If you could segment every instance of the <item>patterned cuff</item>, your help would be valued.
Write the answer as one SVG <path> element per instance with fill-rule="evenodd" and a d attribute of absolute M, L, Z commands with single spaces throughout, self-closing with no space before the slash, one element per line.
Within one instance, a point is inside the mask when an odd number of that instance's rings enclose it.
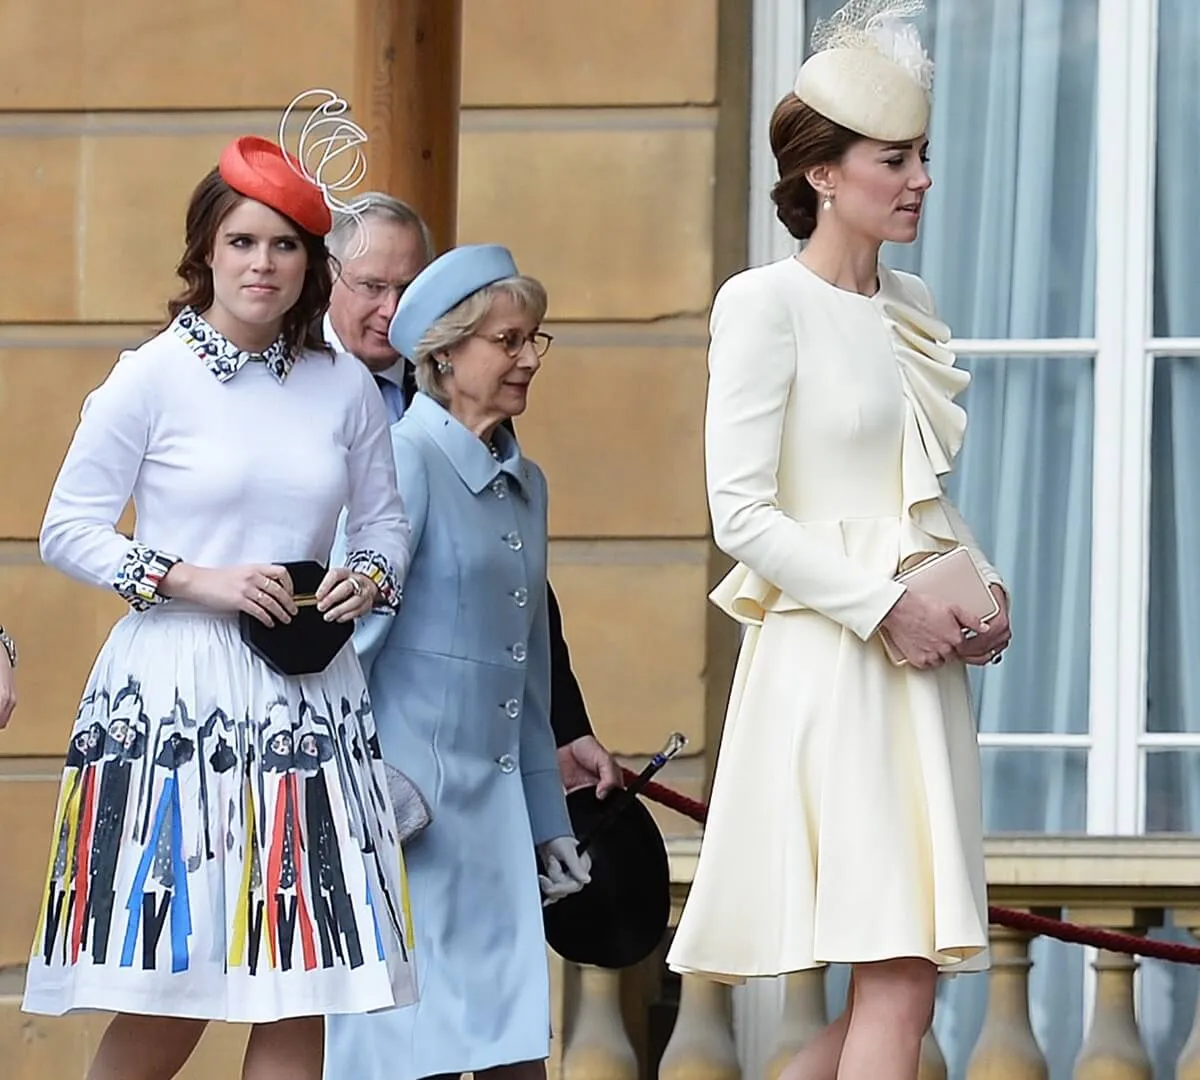
<path fill-rule="evenodd" d="M 156 551 L 142 544 L 134 542 L 117 572 L 113 582 L 114 589 L 136 611 L 144 611 L 157 604 L 164 603 L 170 598 L 158 593 L 159 584 L 171 568 L 180 561 L 179 557 Z"/>
<path fill-rule="evenodd" d="M 399 609 L 401 601 L 401 588 L 391 563 L 383 554 L 373 550 L 357 550 L 349 553 L 346 560 L 347 569 L 363 574 L 376 584 L 379 591 L 379 598 L 373 610 L 377 613 L 391 615 Z"/>

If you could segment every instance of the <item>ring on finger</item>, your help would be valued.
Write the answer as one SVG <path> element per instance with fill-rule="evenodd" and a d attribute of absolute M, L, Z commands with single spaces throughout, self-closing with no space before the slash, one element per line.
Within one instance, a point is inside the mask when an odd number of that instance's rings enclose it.
<path fill-rule="evenodd" d="M 347 580 L 355 596 L 357 597 L 362 596 L 363 588 L 360 582 L 355 577 L 348 577 Z"/>

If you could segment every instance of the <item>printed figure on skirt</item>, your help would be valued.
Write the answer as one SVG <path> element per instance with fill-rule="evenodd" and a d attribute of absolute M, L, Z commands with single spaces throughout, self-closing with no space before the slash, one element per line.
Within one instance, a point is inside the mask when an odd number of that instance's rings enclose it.
<path fill-rule="evenodd" d="M 967 385 L 923 281 L 879 262 L 882 243 L 912 243 L 931 181 L 927 166 L 931 65 L 912 23 L 920 0 L 853 0 L 813 33 L 815 50 L 772 116 L 770 140 L 781 176 L 772 193 L 779 219 L 804 247 L 797 255 L 735 275 L 720 288 L 712 309 L 706 425 L 706 475 L 715 542 L 739 563 L 711 594 L 717 606 L 747 627 L 735 673 L 696 875 L 666 962 L 674 969 L 732 983 L 842 962 L 853 966 L 847 1010 L 787 1064 L 781 1080 L 916 1080 L 921 1040 L 931 1021 L 938 973 L 982 970 L 989 965 L 979 757 L 966 665 L 995 662 L 1010 642 L 1007 591 L 943 489 L 965 435 L 966 415 L 955 399 Z M 932 594 L 929 576 L 898 578 L 917 566 L 953 566 L 949 591 Z"/>
<path fill-rule="evenodd" d="M 185 284 L 164 330 L 139 348 L 125 353 L 88 401 L 50 498 L 40 539 L 44 561 L 87 583 L 116 590 L 133 609 L 114 626 L 89 677 L 70 739 L 24 1003 L 26 1010 L 58 1015 L 76 1009 L 116 1010 L 89 1077 L 172 1077 L 185 1062 L 208 1019 L 254 1022 L 243 1075 L 320 1076 L 324 1014 L 380 1010 L 410 1003 L 415 995 L 405 877 L 372 708 L 349 635 L 354 618 L 395 611 L 409 560 L 409 527 L 397 488 L 384 407 L 362 364 L 326 348 L 318 333 L 332 284 L 324 239 L 332 221 L 325 192 L 300 162 L 272 142 L 247 136 L 232 143 L 192 194 L 179 273 Z M 323 570 L 344 507 L 348 553 L 342 565 Z M 138 516 L 133 540 L 117 532 L 116 523 L 131 496 Z M 321 659 L 295 668 L 280 642 Z"/>

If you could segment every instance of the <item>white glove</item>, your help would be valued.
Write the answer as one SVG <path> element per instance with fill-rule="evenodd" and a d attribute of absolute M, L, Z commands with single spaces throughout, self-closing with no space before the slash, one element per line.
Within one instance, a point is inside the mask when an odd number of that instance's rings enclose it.
<path fill-rule="evenodd" d="M 577 840 L 572 836 L 555 837 L 537 846 L 538 855 L 543 869 L 538 878 L 545 906 L 574 893 L 590 882 L 591 858 L 585 853 L 581 855 L 577 852 Z"/>

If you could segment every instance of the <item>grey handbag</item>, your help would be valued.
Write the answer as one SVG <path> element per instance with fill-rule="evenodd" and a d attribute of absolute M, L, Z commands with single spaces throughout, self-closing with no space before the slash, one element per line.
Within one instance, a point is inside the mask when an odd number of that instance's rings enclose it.
<path fill-rule="evenodd" d="M 427 802 L 415 784 L 402 772 L 384 761 L 384 767 L 387 789 L 392 802 L 399 842 L 403 845 L 424 830 L 431 822 L 431 813 Z"/>

